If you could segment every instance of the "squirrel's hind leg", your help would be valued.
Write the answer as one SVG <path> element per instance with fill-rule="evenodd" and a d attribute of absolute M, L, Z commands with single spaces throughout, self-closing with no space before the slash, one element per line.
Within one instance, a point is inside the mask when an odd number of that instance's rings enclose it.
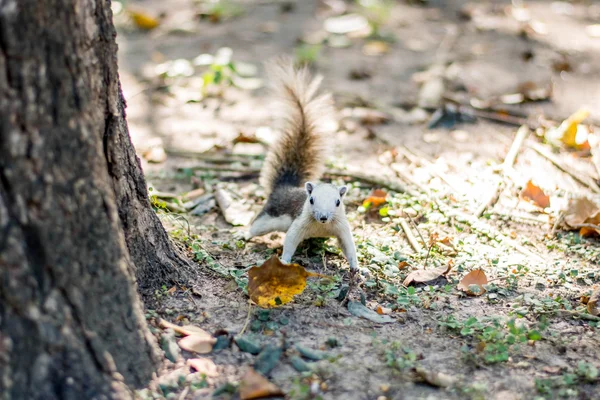
<path fill-rule="evenodd" d="M 249 239 L 255 236 L 261 236 L 271 232 L 286 232 L 292 223 L 292 218 L 288 215 L 283 215 L 275 217 L 268 214 L 269 213 L 264 212 L 259 215 L 252 223 L 250 229 L 247 234 L 246 238 Z"/>

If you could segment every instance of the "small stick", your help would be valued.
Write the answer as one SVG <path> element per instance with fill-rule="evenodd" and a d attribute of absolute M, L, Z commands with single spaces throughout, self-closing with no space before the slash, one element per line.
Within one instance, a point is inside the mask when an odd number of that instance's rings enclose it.
<path fill-rule="evenodd" d="M 519 152 L 522 147 L 523 143 L 530 133 L 530 130 L 527 125 L 522 125 L 518 130 L 515 136 L 515 138 L 506 156 L 502 166 L 503 170 L 507 170 L 512 168 L 515 162 Z"/>
<path fill-rule="evenodd" d="M 404 212 L 403 211 L 403 215 L 408 218 L 411 223 L 417 232 L 422 242 L 425 244 L 426 242 L 419 229 L 417 225 L 411 216 Z"/>
<path fill-rule="evenodd" d="M 559 225 L 563 222 L 564 218 L 564 212 L 561 212 L 561 213 L 555 222 L 549 235 L 551 236 L 549 237 L 554 237 L 555 233 L 558 228 Z"/>
<path fill-rule="evenodd" d="M 415 251 L 416 253 L 420 253 L 421 252 L 421 248 L 416 239 L 411 231 L 409 226 L 405 219 L 401 218 L 399 222 L 402 228 L 406 235 L 408 241 L 411 246 Z"/>
<path fill-rule="evenodd" d="M 388 189 L 400 193 L 404 193 L 406 189 L 403 185 L 388 179 L 373 176 L 357 172 L 334 170 L 326 170 L 324 175 L 331 177 L 348 178 L 355 180 L 360 181 L 379 187 Z M 179 167 L 178 170 L 181 171 L 188 169 L 197 170 L 202 170 L 222 172 L 240 172 L 248 174 L 259 174 L 262 168 L 258 167 L 241 167 L 233 166 L 211 165 L 197 165 L 189 168 L 183 167 Z"/>
<path fill-rule="evenodd" d="M 488 200 L 482 203 L 475 212 L 475 216 L 480 217 L 482 216 L 486 209 L 492 207 L 498 200 L 504 187 L 503 181 L 507 171 L 512 169 L 518 154 L 525 140 L 530 133 L 529 129 L 526 125 L 522 125 L 518 130 L 514 140 L 505 158 L 500 171 L 501 179 L 494 192 L 489 196 Z"/>
<path fill-rule="evenodd" d="M 542 314 L 551 314 L 555 313 L 558 315 L 566 316 L 574 318 L 578 318 L 583 320 L 594 321 L 600 321 L 600 316 L 596 316 L 591 314 L 583 313 L 571 310 L 557 310 L 553 311 L 543 311 L 539 313 Z"/>
<path fill-rule="evenodd" d="M 586 187 L 590 189 L 596 193 L 600 193 L 600 187 L 592 180 L 575 172 L 564 166 L 562 162 L 541 145 L 540 144 L 531 142 L 532 143 L 528 143 L 528 147 L 532 148 L 535 151 L 540 155 L 548 160 L 560 170 L 569 175 L 575 180 Z"/>
<path fill-rule="evenodd" d="M 252 307 L 252 301 L 250 300 L 248 300 L 248 311 L 246 319 L 244 325 L 239 334 L 241 337 L 245 331 L 248 325 L 250 319 Z"/>

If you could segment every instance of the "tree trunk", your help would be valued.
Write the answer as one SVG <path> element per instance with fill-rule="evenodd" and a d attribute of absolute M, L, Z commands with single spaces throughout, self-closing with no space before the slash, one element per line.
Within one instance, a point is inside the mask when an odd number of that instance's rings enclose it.
<path fill-rule="evenodd" d="M 102 0 L 1 0 L 0 5 L 0 399 L 78 399 L 131 397 L 126 385 L 138 387 L 147 383 L 159 362 L 158 351 L 146 325 L 137 293 L 134 274 L 147 286 L 156 285 L 173 276 L 177 265 L 188 265 L 178 257 L 150 206 L 142 173 L 128 134 L 117 71 L 115 34 L 109 2 Z"/>

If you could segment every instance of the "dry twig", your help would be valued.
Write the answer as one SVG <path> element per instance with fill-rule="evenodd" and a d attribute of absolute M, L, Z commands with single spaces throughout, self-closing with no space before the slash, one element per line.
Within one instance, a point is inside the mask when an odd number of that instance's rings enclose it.
<path fill-rule="evenodd" d="M 407 222 L 404 218 L 400 218 L 399 221 L 401 227 L 406 235 L 408 241 L 411 246 L 415 251 L 416 253 L 420 254 L 421 251 L 421 247 L 418 243 L 411 230 L 410 231 L 410 227 Z"/>
<path fill-rule="evenodd" d="M 486 209 L 493 206 L 498 200 L 504 187 L 504 181 L 506 172 L 512 169 L 518 154 L 526 138 L 530 132 L 529 128 L 525 125 L 522 125 L 519 129 L 502 165 L 500 172 L 500 181 L 494 190 L 485 202 L 482 203 L 475 213 L 475 216 L 480 217 L 484 213 Z"/>

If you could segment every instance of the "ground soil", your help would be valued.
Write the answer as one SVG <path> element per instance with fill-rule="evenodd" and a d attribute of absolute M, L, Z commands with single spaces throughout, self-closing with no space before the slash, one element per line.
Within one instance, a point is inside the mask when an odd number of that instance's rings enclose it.
<path fill-rule="evenodd" d="M 513 171 L 502 178 L 498 172 L 519 126 L 482 119 L 428 129 L 431 110 L 413 109 L 420 92 L 415 77 L 439 59 L 441 43 L 457 28 L 446 65 L 452 64 L 445 91 L 466 100 L 491 100 L 517 91 L 524 82 L 539 88 L 553 84 L 550 100 L 524 103 L 510 108 L 526 116 L 531 126 L 539 126 L 539 117 L 560 122 L 581 107 L 589 108 L 592 120 L 600 118 L 600 40 L 585 30 L 600 19 L 600 5 L 595 2 L 525 2 L 529 20 L 507 1 L 464 2 L 455 1 L 395 2 L 381 27 L 396 39 L 381 56 L 364 55 L 365 38 L 351 38 L 349 47 L 339 48 L 323 45 L 311 68 L 324 76 L 323 88 L 333 93 L 341 127 L 331 141 L 333 153 L 330 166 L 403 183 L 410 193 L 394 195 L 390 210 L 408 209 L 414 220 L 411 229 L 424 250 L 415 252 L 393 216 L 383 217 L 375 210 L 364 212 L 360 207 L 373 186 L 352 178 L 334 180 L 353 184 L 346 203 L 359 249 L 364 284 L 360 290 L 368 308 L 391 307 L 392 324 L 379 324 L 354 316 L 334 298 L 338 286 L 316 281 L 292 302 L 263 314 L 254 306 L 249 312 L 248 297 L 232 277 L 223 277 L 214 269 L 237 272 L 262 263 L 281 248 L 283 235 L 277 234 L 241 243 L 234 238 L 244 227 L 231 227 L 216 208 L 201 216 L 161 212 L 165 224 L 184 247 L 195 239 L 215 262 L 199 261 L 195 288 L 166 287 L 147 300 L 148 318 L 154 325 L 158 318 L 194 324 L 212 332 L 224 330 L 233 335 L 245 328 L 257 342 L 275 344 L 284 341 L 326 350 L 331 357 L 317 363 L 313 374 L 299 374 L 284 357 L 268 377 L 292 398 L 359 399 L 427 399 L 482 398 L 489 399 L 598 398 L 599 383 L 592 370 L 599 367 L 600 351 L 597 321 L 585 319 L 582 301 L 600 281 L 598 239 L 558 229 L 551 236 L 555 220 L 572 196 L 586 196 L 597 201 L 598 195 L 532 149 L 542 141 L 533 134 L 521 149 Z M 264 202 L 255 174 L 181 170 L 207 162 L 176 155 L 175 150 L 194 152 L 218 151 L 224 159 L 232 154 L 265 154 L 265 146 L 255 143 L 234 143 L 236 136 L 269 133 L 276 120 L 268 90 L 262 87 L 252 91 L 224 86 L 219 96 L 200 97 L 202 68 L 197 68 L 185 76 L 163 79 L 156 77 L 162 63 L 180 59 L 189 60 L 226 46 L 233 50 L 233 59 L 258 66 L 258 76 L 269 82 L 261 62 L 279 54 L 293 55 L 299 39 L 322 30 L 325 19 L 333 13 L 321 2 L 244 1 L 239 4 L 244 14 L 214 23 L 198 17 L 199 4 L 188 0 L 127 2 L 150 15 L 163 14 L 159 28 L 149 32 L 140 31 L 122 14 L 117 15 L 120 71 L 131 134 L 140 156 L 153 148 L 167 148 L 168 160 L 155 165 L 142 158 L 148 181 L 160 192 L 184 193 L 201 185 L 209 192 L 219 185 L 238 195 L 237 201 L 257 211 Z M 206 355 L 218 365 L 219 376 L 206 380 L 206 389 L 186 383 L 168 388 L 159 385 L 165 373 L 191 375 L 183 360 L 167 363 L 162 375 L 139 397 L 205 398 L 225 382 L 237 383 L 255 358 L 234 346 Z M 310 242 L 300 247 L 294 260 L 309 269 L 348 283 L 347 262 L 336 252 L 335 243 Z M 485 344 L 496 343 L 482 336 L 485 327 L 506 334 L 511 319 L 528 332 L 539 329 L 542 339 L 507 346 L 508 359 L 496 363 L 485 359 Z M 400 285 L 410 271 L 450 263 L 454 265 L 448 277 L 417 285 L 413 294 Z M 483 268 L 492 285 L 483 296 L 466 296 L 455 287 L 468 271 Z M 599 176 L 585 152 L 561 150 L 556 155 L 564 165 L 596 182 Z M 551 206 L 545 211 L 518 197 L 524 183 L 531 179 L 551 196 Z M 423 383 L 414 368 L 447 374 L 456 380 L 447 389 Z M 373 118 L 352 118 L 351 112 L 357 105 L 397 116 L 388 122 L 372 124 Z M 500 183 L 506 184 L 498 200 L 479 218 L 470 218 Z M 435 246 L 427 257 L 431 235 L 449 238 L 455 250 Z M 483 326 L 470 333 L 465 325 L 472 316 Z M 327 347 L 328 338 L 336 338 L 340 346 Z M 358 72 L 367 72 L 366 79 L 351 79 Z M 187 247 L 190 257 L 198 257 L 199 250 Z"/>

